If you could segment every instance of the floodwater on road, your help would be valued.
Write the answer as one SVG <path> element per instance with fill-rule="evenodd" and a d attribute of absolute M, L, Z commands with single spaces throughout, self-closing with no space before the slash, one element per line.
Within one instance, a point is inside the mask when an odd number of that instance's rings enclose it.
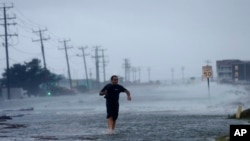
<path fill-rule="evenodd" d="M 96 93 L 90 94 L 81 94 L 70 96 L 31 98 L 16 100 L 12 100 L 0 101 L 0 116 L 5 115 L 12 116 L 14 119 L 3 122 L 0 122 L 0 141 L 33 141 L 48 140 L 71 141 L 108 141 L 112 140 L 116 141 L 150 141 L 154 140 L 171 141 L 212 141 L 218 136 L 229 134 L 229 126 L 232 124 L 247 124 L 247 121 L 230 119 L 227 118 L 228 114 L 234 114 L 239 104 L 243 104 L 243 109 L 249 107 L 247 99 L 245 98 L 250 95 L 240 86 L 219 85 L 215 83 L 211 83 L 210 90 L 210 94 L 205 83 L 198 84 L 173 86 L 166 86 L 128 87 L 132 95 L 132 101 L 127 101 L 125 94 L 121 93 L 120 98 L 120 113 L 117 122 L 115 133 L 111 135 L 107 134 L 107 128 L 105 99 Z M 33 110 L 18 110 L 21 109 L 28 109 L 33 107 Z"/>

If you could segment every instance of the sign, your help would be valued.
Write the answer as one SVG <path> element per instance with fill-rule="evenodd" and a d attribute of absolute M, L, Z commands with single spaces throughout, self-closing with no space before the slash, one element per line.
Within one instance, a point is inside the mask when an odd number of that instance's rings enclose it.
<path fill-rule="evenodd" d="M 230 125 L 230 141 L 249 141 L 250 137 L 250 125 Z"/>
<path fill-rule="evenodd" d="M 212 77 L 213 76 L 212 67 L 213 66 L 206 65 L 208 66 L 203 66 L 202 69 L 203 73 L 203 77 L 208 78 Z"/>

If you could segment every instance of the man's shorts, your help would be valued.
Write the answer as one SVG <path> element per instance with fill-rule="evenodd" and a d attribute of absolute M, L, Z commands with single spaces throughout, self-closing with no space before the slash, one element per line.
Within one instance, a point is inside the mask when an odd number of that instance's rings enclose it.
<path fill-rule="evenodd" d="M 114 121 L 116 121 L 118 117 L 119 107 L 119 103 L 113 102 L 111 102 L 107 100 L 106 103 L 107 114 L 107 118 L 112 117 Z"/>

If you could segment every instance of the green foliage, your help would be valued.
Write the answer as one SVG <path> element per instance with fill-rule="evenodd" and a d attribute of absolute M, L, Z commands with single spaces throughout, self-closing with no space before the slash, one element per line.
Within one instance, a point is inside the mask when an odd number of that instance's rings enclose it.
<path fill-rule="evenodd" d="M 245 110 L 241 112 L 240 117 L 240 119 L 245 119 L 250 120 L 250 109 L 245 109 Z M 236 114 L 232 114 L 234 115 L 229 115 L 228 118 L 231 119 L 236 119 Z"/>
<path fill-rule="evenodd" d="M 228 135 L 225 135 L 215 138 L 215 141 L 229 141 L 229 136 Z"/>
<path fill-rule="evenodd" d="M 47 88 L 54 83 L 62 79 L 64 77 L 52 73 L 48 70 L 43 69 L 40 64 L 41 64 L 41 61 L 38 59 L 33 59 L 32 61 L 28 62 L 24 62 L 24 64 L 15 64 L 11 67 L 10 67 L 9 71 L 10 79 L 9 77 L 10 83 L 10 87 L 20 87 L 26 90 L 27 90 L 28 94 L 31 95 L 37 95 L 41 89 L 45 89 Z M 5 72 L 2 74 L 1 85 L 2 87 L 7 86 L 7 71 L 5 68 Z"/>

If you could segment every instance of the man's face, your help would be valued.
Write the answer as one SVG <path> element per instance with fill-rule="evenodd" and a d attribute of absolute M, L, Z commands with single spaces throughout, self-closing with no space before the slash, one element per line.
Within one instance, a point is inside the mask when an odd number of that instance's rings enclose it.
<path fill-rule="evenodd" d="M 117 77 L 113 77 L 112 82 L 112 84 L 118 84 L 118 78 Z"/>

